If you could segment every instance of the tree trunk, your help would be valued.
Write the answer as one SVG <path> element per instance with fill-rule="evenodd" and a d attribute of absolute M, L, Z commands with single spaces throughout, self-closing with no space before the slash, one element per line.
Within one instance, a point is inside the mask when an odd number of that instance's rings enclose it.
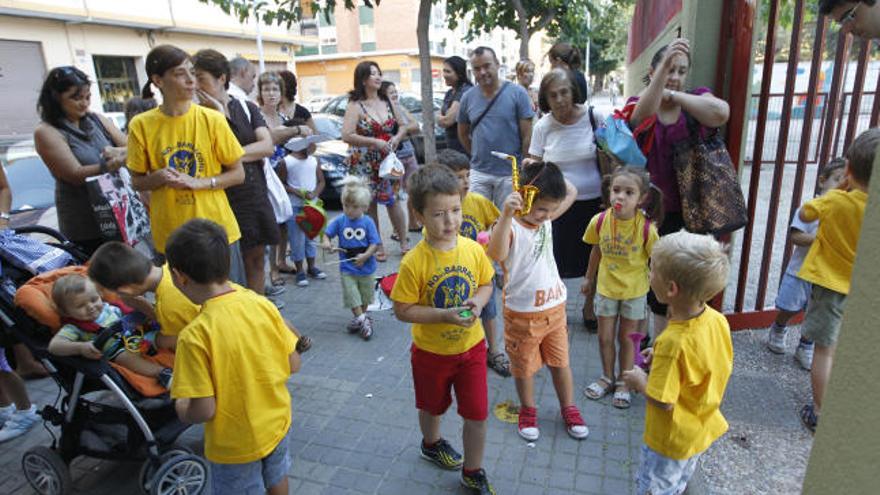
<path fill-rule="evenodd" d="M 424 155 L 426 163 L 436 162 L 435 121 L 433 102 L 433 86 L 432 69 L 429 39 L 429 29 L 432 0 L 420 0 L 418 13 L 417 34 L 417 39 L 419 51 L 421 87 L 422 117 L 422 132 L 424 140 Z"/>
<path fill-rule="evenodd" d="M 529 59 L 529 42 L 531 34 L 528 29 L 520 30 L 519 36 L 520 38 L 520 50 L 519 48 L 520 59 Z"/>
<path fill-rule="evenodd" d="M 520 46 L 519 53 L 520 59 L 528 59 L 529 51 L 528 45 L 531 34 L 528 23 L 530 22 L 525 8 L 521 0 L 512 0 L 512 5 L 516 14 L 518 36 L 520 41 Z"/>

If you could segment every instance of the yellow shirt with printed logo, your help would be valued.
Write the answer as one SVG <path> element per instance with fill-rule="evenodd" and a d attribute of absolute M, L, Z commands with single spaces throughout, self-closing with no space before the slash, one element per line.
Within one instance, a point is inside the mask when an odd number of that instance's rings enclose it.
<path fill-rule="evenodd" d="M 686 321 L 671 321 L 654 343 L 652 363 L 645 394 L 658 402 L 674 405 L 671 410 L 666 411 L 649 402 L 646 406 L 644 440 L 647 446 L 656 452 L 671 459 L 684 460 L 705 450 L 729 428 L 719 408 L 733 367 L 733 352 L 728 321 L 724 315 L 707 306 L 701 315 Z"/>
<path fill-rule="evenodd" d="M 155 291 L 156 298 L 155 307 L 156 318 L 160 326 L 161 333 L 170 336 L 177 336 L 199 313 L 200 307 L 192 302 L 178 289 L 174 286 L 167 262 L 162 268 L 162 277 Z"/>
<path fill-rule="evenodd" d="M 479 232 L 487 231 L 492 224 L 494 224 L 500 215 L 500 212 L 493 202 L 481 195 L 476 193 L 469 192 L 462 200 L 462 222 L 460 230 L 461 235 L 466 237 L 472 240 L 476 240 Z"/>
<path fill-rule="evenodd" d="M 649 226 L 646 240 L 645 237 L 645 224 L 647 220 L 643 213 L 637 210 L 636 214 L 632 219 L 622 220 L 615 218 L 611 209 L 605 211 L 600 230 L 597 227 L 600 213 L 593 217 L 584 233 L 583 242 L 599 246 L 602 256 L 598 270 L 597 285 L 598 293 L 607 298 L 618 300 L 632 299 L 647 294 L 649 287 L 649 268 L 648 261 L 654 244 L 659 237 L 657 230 L 652 221 Z"/>
<path fill-rule="evenodd" d="M 440 251 L 430 246 L 424 239 L 402 258 L 398 276 L 391 294 L 391 299 L 396 302 L 439 308 L 461 307 L 467 299 L 474 297 L 478 288 L 490 284 L 494 273 L 491 262 L 482 247 L 472 240 L 459 235 L 456 247 L 447 251 Z M 453 355 L 465 352 L 484 339 L 484 330 L 478 317 L 470 328 L 466 328 L 443 323 L 426 324 L 416 323 L 412 326 L 413 343 L 420 349 L 440 355 Z"/>
<path fill-rule="evenodd" d="M 180 333 L 177 345 L 171 393 L 172 398 L 194 398 L 213 397 L 216 402 L 215 414 L 205 425 L 205 455 L 211 462 L 227 464 L 243 464 L 259 460 L 270 454 L 284 437 L 291 425 L 291 397 L 286 384 L 291 373 L 289 357 L 294 351 L 297 339 L 284 322 L 277 308 L 266 298 L 232 283 L 232 291 L 212 298 L 204 303 L 198 316 Z"/>
<path fill-rule="evenodd" d="M 231 130 L 224 116 L 216 111 L 192 104 L 185 114 L 178 116 L 168 116 L 158 108 L 137 115 L 129 125 L 127 166 L 133 173 L 146 174 L 170 167 L 196 178 L 207 178 L 217 176 L 223 172 L 222 165 L 234 163 L 244 155 L 244 151 Z M 225 228 L 230 244 L 242 237 L 224 190 L 218 189 L 186 190 L 161 187 L 151 192 L 150 203 L 151 228 L 156 250 L 164 253 L 167 238 L 177 227 L 194 218 L 204 218 L 212 220 Z"/>
<path fill-rule="evenodd" d="M 867 201 L 867 194 L 859 190 L 848 191 L 833 190 L 804 204 L 801 209 L 807 221 L 820 220 L 815 240 L 811 245 L 798 275 L 799 278 L 842 294 L 849 294 L 852 272 Z"/>

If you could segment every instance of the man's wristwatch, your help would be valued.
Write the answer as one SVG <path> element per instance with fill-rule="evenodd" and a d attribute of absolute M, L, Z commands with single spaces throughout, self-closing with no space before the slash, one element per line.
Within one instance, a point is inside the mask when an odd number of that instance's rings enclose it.
<path fill-rule="evenodd" d="M 7 212 L 0 212 L 0 220 L 4 220 L 9 221 L 11 218 L 10 214 Z"/>
<path fill-rule="evenodd" d="M 217 180 L 216 177 L 211 177 L 210 180 L 210 188 L 212 189 L 216 189 L 217 184 Z"/>

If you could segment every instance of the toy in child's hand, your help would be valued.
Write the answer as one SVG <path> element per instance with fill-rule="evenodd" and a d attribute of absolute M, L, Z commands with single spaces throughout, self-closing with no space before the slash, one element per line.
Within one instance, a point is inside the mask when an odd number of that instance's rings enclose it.
<path fill-rule="evenodd" d="M 484 246 L 489 244 L 490 236 L 488 231 L 487 231 L 482 231 L 477 234 L 476 240 L 479 244 Z"/>
<path fill-rule="evenodd" d="M 634 350 L 634 365 L 640 367 L 644 369 L 646 368 L 645 360 L 640 351 L 640 345 L 642 341 L 645 337 L 645 335 L 638 332 L 633 332 L 628 334 L 628 338 L 633 342 Z"/>
<path fill-rule="evenodd" d="M 538 192 L 538 188 L 532 184 L 520 185 L 519 180 L 519 172 L 516 157 L 506 153 L 496 151 L 492 151 L 491 154 L 496 157 L 501 159 L 510 161 L 512 169 L 512 190 L 518 192 L 522 195 L 523 205 L 522 209 L 516 212 L 517 215 L 521 216 L 529 213 L 535 198 Z"/>
<path fill-rule="evenodd" d="M 475 315 L 474 314 L 470 309 L 466 309 L 461 311 L 457 314 L 462 318 L 471 318 Z"/>

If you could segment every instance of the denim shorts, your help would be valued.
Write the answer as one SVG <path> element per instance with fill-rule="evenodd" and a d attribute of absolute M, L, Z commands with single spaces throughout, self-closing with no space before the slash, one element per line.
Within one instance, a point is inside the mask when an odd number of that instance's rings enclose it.
<path fill-rule="evenodd" d="M 775 302 L 776 308 L 789 312 L 799 312 L 805 310 L 811 294 L 812 284 L 806 281 L 788 273 L 784 273 L 780 285 Z"/>
<path fill-rule="evenodd" d="M 678 495 L 683 493 L 690 479 L 693 475 L 698 465 L 701 454 L 697 454 L 687 459 L 681 460 L 672 459 L 662 455 L 643 445 L 641 451 L 641 461 L 636 477 L 636 494 L 641 495 L 647 494 L 656 495 Z"/>
<path fill-rule="evenodd" d="M 212 487 L 210 493 L 217 495 L 223 494 L 262 495 L 269 489 L 282 481 L 291 467 L 291 459 L 289 448 L 292 426 L 291 426 L 285 436 L 268 456 L 259 460 L 243 464 L 220 464 L 209 461 L 211 471 L 210 475 Z"/>

